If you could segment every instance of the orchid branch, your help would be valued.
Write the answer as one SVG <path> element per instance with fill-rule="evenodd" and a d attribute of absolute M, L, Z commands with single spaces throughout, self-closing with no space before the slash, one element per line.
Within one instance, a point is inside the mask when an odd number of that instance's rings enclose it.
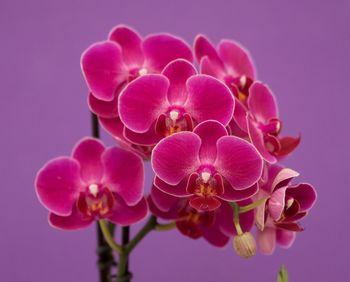
<path fill-rule="evenodd" d="M 262 198 L 252 203 L 245 206 L 240 206 L 239 209 L 239 213 L 244 213 L 252 210 L 256 208 L 260 205 L 265 203 L 268 198 L 269 197 L 264 197 L 266 198 Z"/>
<path fill-rule="evenodd" d="M 109 229 L 107 222 L 104 220 L 99 220 L 98 222 L 101 230 L 103 234 L 105 240 L 109 246 L 109 247 L 115 251 L 120 254 L 123 252 L 122 247 L 114 241 L 113 237 L 110 232 Z"/>

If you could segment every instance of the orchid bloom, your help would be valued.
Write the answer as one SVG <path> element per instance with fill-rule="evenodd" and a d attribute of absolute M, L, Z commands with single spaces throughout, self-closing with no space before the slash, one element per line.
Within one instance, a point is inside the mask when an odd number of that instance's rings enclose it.
<path fill-rule="evenodd" d="M 217 121 L 210 120 L 201 123 L 195 127 L 194 132 L 182 132 L 174 134 L 160 141 L 155 147 L 152 153 L 151 163 L 156 176 L 154 181 L 154 185 L 164 192 L 179 197 L 188 197 L 190 206 L 200 211 L 211 211 L 220 207 L 223 201 L 238 201 L 249 198 L 258 191 L 257 182 L 260 178 L 262 171 L 263 162 L 260 156 L 256 150 L 249 142 L 234 136 L 229 136 L 224 126 Z"/>
<path fill-rule="evenodd" d="M 145 145 L 154 145 L 160 141 L 164 137 L 180 131 L 192 131 L 195 125 L 203 121 L 210 119 L 216 120 L 226 126 L 232 118 L 234 106 L 234 99 L 229 89 L 222 83 L 218 80 L 212 77 L 204 75 L 198 75 L 195 69 L 191 63 L 182 59 L 178 59 L 168 64 L 161 74 L 155 74 L 145 75 L 136 79 L 125 88 L 120 95 L 119 100 L 119 108 L 120 118 L 125 126 L 124 131 L 124 137 L 134 144 Z"/>
<path fill-rule="evenodd" d="M 226 83 L 238 100 L 243 101 L 247 98 L 249 88 L 256 76 L 254 64 L 248 51 L 236 42 L 228 39 L 221 40 L 216 49 L 213 45 L 204 35 L 199 35 L 195 38 L 194 45 L 194 51 L 197 62 L 200 64 L 200 69 L 201 73 L 213 76 Z"/>
<path fill-rule="evenodd" d="M 303 183 L 294 185 L 290 184 L 291 180 L 300 174 L 290 169 L 281 167 L 277 165 L 270 165 L 268 168 L 268 176 L 261 188 L 257 197 L 262 198 L 267 197 L 266 203 L 257 208 L 256 217 L 256 222 L 258 227 L 257 240 L 261 252 L 268 255 L 273 253 L 275 248 L 276 243 L 282 247 L 289 248 L 293 243 L 295 239 L 296 233 L 303 230 L 299 222 L 303 218 L 307 215 L 309 211 L 315 203 L 317 196 L 315 189 L 309 184 Z"/>
<path fill-rule="evenodd" d="M 199 211 L 193 208 L 189 203 L 188 198 L 181 198 L 170 195 L 163 192 L 156 187 L 152 187 L 151 194 L 148 199 L 150 210 L 154 215 L 162 219 L 175 221 L 177 229 L 184 235 L 194 239 L 202 237 L 211 244 L 218 247 L 222 247 L 226 245 L 230 238 L 236 234 L 233 223 L 233 211 L 230 205 L 226 202 L 222 202 L 219 208 L 213 211 Z M 240 223 L 241 227 L 245 232 L 250 230 L 254 223 L 254 210 L 240 215 Z M 250 200 L 244 200 L 241 205 L 250 203 Z"/>
<path fill-rule="evenodd" d="M 133 153 L 116 147 L 106 148 L 98 139 L 86 138 L 79 141 L 72 153 L 72 157 L 61 157 L 53 159 L 44 165 L 38 173 L 35 182 L 36 191 L 40 202 L 50 211 L 49 221 L 52 226 L 62 229 L 78 229 L 86 227 L 96 220 L 105 218 L 116 224 L 129 225 L 137 222 L 147 216 L 147 204 L 143 196 L 144 169 L 142 159 Z"/>
<path fill-rule="evenodd" d="M 174 36 L 166 33 L 154 34 L 149 35 L 142 39 L 140 35 L 134 30 L 129 27 L 122 25 L 117 25 L 110 33 L 107 41 L 98 42 L 90 46 L 83 54 L 81 60 L 81 65 L 83 73 L 91 94 L 89 96 L 89 105 L 92 111 L 100 117 L 109 118 L 118 117 L 117 106 L 117 101 L 120 90 L 129 82 L 140 76 L 150 73 L 160 73 L 165 66 L 171 61 L 178 58 L 182 58 L 192 62 L 193 58 L 191 47 L 180 38 Z"/>
<path fill-rule="evenodd" d="M 297 147 L 300 142 L 300 137 L 296 138 L 292 137 L 280 137 L 279 135 L 282 125 L 278 115 L 278 107 L 274 95 L 268 87 L 260 82 L 254 82 L 249 89 L 249 95 L 247 101 L 247 109 L 243 109 L 241 104 L 237 103 L 234 118 L 240 128 L 244 131 L 248 133 L 251 141 L 265 160 L 270 163 L 275 163 L 279 159 L 289 154 Z"/>

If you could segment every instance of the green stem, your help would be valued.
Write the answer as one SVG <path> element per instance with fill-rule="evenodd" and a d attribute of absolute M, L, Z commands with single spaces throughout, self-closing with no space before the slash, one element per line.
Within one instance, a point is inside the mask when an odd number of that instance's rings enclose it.
<path fill-rule="evenodd" d="M 157 226 L 157 221 L 155 216 L 151 216 L 148 221 L 144 226 L 135 236 L 129 243 L 125 248 L 125 252 L 129 255 L 132 251 L 141 240 L 151 231 Z"/>
<path fill-rule="evenodd" d="M 114 239 L 109 230 L 109 228 L 105 220 L 99 220 L 99 225 L 102 232 L 105 240 L 109 247 L 118 253 L 121 254 L 122 252 L 123 251 L 121 246 L 114 241 Z"/>
<path fill-rule="evenodd" d="M 236 229 L 238 235 L 242 235 L 243 233 L 243 232 L 240 225 L 239 220 L 239 208 L 238 204 L 237 204 L 233 202 L 231 202 L 230 205 L 232 206 L 233 210 L 233 222 Z"/>
<path fill-rule="evenodd" d="M 166 231 L 174 229 L 176 226 L 176 222 L 170 222 L 172 223 L 162 224 L 158 224 L 155 226 L 155 230 L 158 231 Z"/>
<path fill-rule="evenodd" d="M 260 205 L 265 203 L 268 198 L 269 197 L 264 197 L 266 198 L 262 198 L 248 205 L 239 207 L 239 213 L 244 213 L 254 209 Z"/>

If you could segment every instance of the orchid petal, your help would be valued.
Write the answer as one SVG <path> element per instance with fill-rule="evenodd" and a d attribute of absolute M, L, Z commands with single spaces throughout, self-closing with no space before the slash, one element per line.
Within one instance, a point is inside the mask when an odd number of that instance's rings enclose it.
<path fill-rule="evenodd" d="M 264 84 L 260 82 L 254 82 L 249 89 L 249 94 L 247 102 L 249 110 L 258 122 L 267 123 L 273 118 L 278 118 L 278 113 L 277 104 L 274 96 L 269 88 Z"/>
<path fill-rule="evenodd" d="M 215 164 L 217 170 L 232 186 L 235 190 L 242 190 L 250 187 L 260 179 L 263 167 L 263 161 L 254 147 L 246 141 L 240 138 L 232 136 L 224 136 L 219 139 L 217 143 L 217 158 Z"/>
<path fill-rule="evenodd" d="M 144 179 L 144 169 L 141 157 L 132 152 L 116 147 L 110 147 L 102 154 L 102 159 L 105 169 L 105 182 L 107 187 L 112 191 L 118 193 L 127 205 L 135 205 L 142 199 Z"/>
<path fill-rule="evenodd" d="M 105 101 L 110 101 L 114 99 L 116 90 L 125 81 L 127 73 L 126 72 L 125 66 L 122 60 L 121 49 L 116 43 L 109 41 L 96 43 L 89 47 L 83 54 L 81 58 L 81 64 L 83 72 L 89 88 L 96 98 Z"/>
<path fill-rule="evenodd" d="M 62 216 L 66 216 L 70 215 L 79 192 L 82 188 L 84 184 L 82 182 L 80 178 L 80 166 L 78 161 L 67 157 L 61 157 L 52 160 L 45 164 L 39 171 L 36 177 L 35 184 L 37 195 L 44 207 L 56 214 Z"/>
<path fill-rule="evenodd" d="M 91 92 L 88 97 L 88 103 L 90 110 L 98 116 L 100 117 L 107 118 L 113 118 L 118 116 L 118 107 L 117 96 L 114 97 L 113 100 L 109 101 L 100 100 L 95 97 Z"/>
<path fill-rule="evenodd" d="M 181 132 L 172 135 L 160 141 L 153 150 L 151 162 L 155 174 L 163 181 L 171 185 L 177 185 L 187 176 L 197 169 L 199 165 L 199 160 L 198 156 L 201 144 L 200 138 L 195 134 L 191 132 Z"/>
<path fill-rule="evenodd" d="M 264 137 L 262 133 L 255 125 L 253 120 L 248 116 L 247 115 L 248 133 L 251 141 L 260 154 L 267 162 L 272 163 L 276 163 L 277 159 L 267 150 L 265 146 Z"/>
<path fill-rule="evenodd" d="M 148 212 L 148 208 L 146 200 L 143 198 L 133 206 L 129 206 L 118 194 L 114 194 L 114 196 L 116 200 L 116 204 L 112 214 L 107 218 L 112 222 L 112 223 L 117 224 L 124 226 L 134 224 L 140 221 L 146 217 Z"/>
<path fill-rule="evenodd" d="M 296 236 L 296 232 L 281 229 L 277 229 L 276 238 L 278 244 L 283 248 L 287 248 L 291 247 L 295 240 Z"/>
<path fill-rule="evenodd" d="M 169 79 L 170 83 L 168 94 L 168 99 L 171 105 L 183 105 L 187 98 L 187 94 L 186 83 L 187 79 L 192 76 L 197 74 L 197 72 L 193 65 L 189 62 L 183 59 L 177 59 L 177 60 L 170 62 L 164 69 L 161 73 Z"/>
<path fill-rule="evenodd" d="M 114 41 L 119 44 L 122 50 L 122 54 L 124 62 L 130 67 L 139 67 L 143 65 L 144 59 L 142 48 L 141 43 L 142 45 L 142 40 L 140 35 L 136 31 L 129 27 L 121 25 L 117 25 L 110 33 L 108 39 Z"/>
<path fill-rule="evenodd" d="M 257 233 L 257 243 L 261 252 L 262 253 L 266 255 L 270 255 L 274 252 L 276 244 L 276 232 L 275 228 L 269 227 L 264 227 L 266 228 L 262 231 L 258 230 Z"/>
<path fill-rule="evenodd" d="M 49 221 L 50 225 L 56 228 L 66 230 L 75 230 L 84 228 L 88 226 L 93 222 L 93 218 L 91 217 L 85 217 L 78 211 L 76 207 L 74 207 L 72 212 L 70 215 L 66 216 L 60 216 L 53 213 L 49 213 Z"/>
<path fill-rule="evenodd" d="M 80 170 L 81 178 L 88 184 L 95 184 L 100 183 L 104 172 L 104 169 L 101 160 L 101 156 L 105 149 L 105 148 L 102 142 L 96 139 L 92 138 L 84 138 L 74 148 L 72 153 L 72 157 L 78 161 L 80 165 Z"/>
<path fill-rule="evenodd" d="M 235 76 L 241 76 L 245 75 L 253 79 L 255 78 L 255 68 L 249 52 L 241 46 L 236 42 L 229 40 L 223 39 L 225 40 L 221 40 L 218 46 L 218 52 L 221 59 L 223 61 L 228 72 Z"/>
<path fill-rule="evenodd" d="M 186 111 L 192 115 L 190 116 L 199 123 L 209 119 L 217 120 L 225 126 L 227 126 L 233 116 L 234 104 L 234 98 L 227 86 L 215 78 L 205 75 L 197 75 L 187 79 L 188 99 L 185 105 Z"/>
<path fill-rule="evenodd" d="M 165 76 L 156 74 L 145 75 L 138 78 L 131 82 L 122 92 L 119 97 L 119 113 L 121 121 L 131 130 L 138 133 L 143 133 L 149 130 L 151 126 L 160 114 L 166 110 L 167 106 L 167 93 L 169 85 L 169 81 Z"/>
<path fill-rule="evenodd" d="M 146 37 L 143 43 L 143 47 L 144 53 L 146 60 L 146 64 L 152 71 L 157 72 L 161 72 L 166 65 L 173 60 L 181 58 L 193 63 L 193 57 L 191 47 L 182 39 L 169 34 L 162 34 L 156 34 L 150 35 Z"/>
<path fill-rule="evenodd" d="M 227 131 L 223 125 L 219 122 L 214 120 L 209 120 L 203 122 L 196 126 L 193 132 L 197 134 L 201 139 L 201 145 L 199 153 L 199 156 L 202 163 L 212 163 L 216 160 L 217 151 L 216 144 L 220 137 L 228 135 Z"/>

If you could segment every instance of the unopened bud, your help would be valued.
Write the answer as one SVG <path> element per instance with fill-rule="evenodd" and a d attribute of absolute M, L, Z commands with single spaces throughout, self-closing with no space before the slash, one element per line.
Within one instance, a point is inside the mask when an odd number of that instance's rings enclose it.
<path fill-rule="evenodd" d="M 233 240 L 233 247 L 237 254 L 242 257 L 245 258 L 249 258 L 255 255 L 256 253 L 256 244 L 255 240 L 253 236 L 250 232 L 246 232 L 242 234 L 235 236 Z"/>

